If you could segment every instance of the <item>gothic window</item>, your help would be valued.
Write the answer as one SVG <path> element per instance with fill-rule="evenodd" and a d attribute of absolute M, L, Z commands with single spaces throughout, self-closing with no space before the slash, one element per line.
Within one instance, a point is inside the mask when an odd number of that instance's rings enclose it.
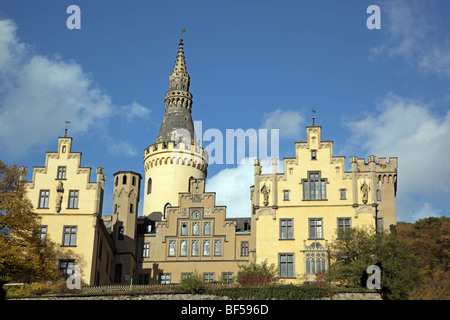
<path fill-rule="evenodd" d="M 150 194 L 152 191 L 152 180 L 153 179 L 149 178 L 147 184 L 147 194 Z"/>
<path fill-rule="evenodd" d="M 321 179 L 321 171 L 315 172 L 308 172 L 308 179 L 302 179 L 303 189 L 303 200 L 326 200 L 326 185 L 327 179 Z"/>
<path fill-rule="evenodd" d="M 194 222 L 193 225 L 192 234 L 195 235 L 199 235 L 199 222 Z"/>
<path fill-rule="evenodd" d="M 175 256 L 175 250 L 176 242 L 175 240 L 171 240 L 170 242 L 169 240 L 169 251 L 168 255 L 171 256 Z"/>
<path fill-rule="evenodd" d="M 187 256 L 187 240 L 182 240 L 180 243 L 180 256 Z"/>
<path fill-rule="evenodd" d="M 115 186 L 118 186 L 118 177 L 116 177 L 115 182 Z"/>
<path fill-rule="evenodd" d="M 314 274 L 317 272 L 325 271 L 326 267 L 326 254 L 323 252 L 310 252 L 306 254 L 306 273 L 309 274 Z"/>
<path fill-rule="evenodd" d="M 182 223 L 181 228 L 181 235 L 188 235 L 188 224 L 186 223 Z"/>
<path fill-rule="evenodd" d="M 214 255 L 216 256 L 220 256 L 221 254 L 221 240 L 215 240 L 214 243 Z"/>
<path fill-rule="evenodd" d="M 294 277 L 294 256 L 293 252 L 288 254 L 279 254 L 279 274 L 280 278 L 289 278 Z"/>
<path fill-rule="evenodd" d="M 132 185 L 135 186 L 136 186 L 136 178 L 134 175 L 132 178 Z"/>
<path fill-rule="evenodd" d="M 206 235 L 211 235 L 211 223 L 209 222 L 205 222 L 204 225 L 204 229 L 203 234 Z"/>
<path fill-rule="evenodd" d="M 125 175 L 123 175 L 122 182 L 123 185 L 127 184 L 127 176 Z"/>
<path fill-rule="evenodd" d="M 210 240 L 204 240 L 203 245 L 203 256 L 209 256 L 210 254 Z"/>
<path fill-rule="evenodd" d="M 193 256 L 197 256 L 199 255 L 198 251 L 199 247 L 199 241 L 197 240 L 193 240 L 192 243 L 192 250 L 191 255 Z"/>
<path fill-rule="evenodd" d="M 166 203 L 166 205 L 164 207 L 164 218 L 167 218 L 167 212 L 169 207 L 171 207 L 171 204 L 170 203 Z"/>

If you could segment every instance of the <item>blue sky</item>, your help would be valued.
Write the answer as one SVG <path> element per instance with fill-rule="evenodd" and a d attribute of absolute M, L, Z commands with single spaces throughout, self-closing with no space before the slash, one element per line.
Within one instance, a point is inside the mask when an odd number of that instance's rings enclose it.
<path fill-rule="evenodd" d="M 65 120 L 70 120 L 69 135 L 73 137 L 73 151 L 82 151 L 82 166 L 104 167 L 107 177 L 104 214 L 109 214 L 112 206 L 112 173 L 121 170 L 132 170 L 143 174 L 142 152 L 156 138 L 164 113 L 164 95 L 168 88 L 168 77 L 173 68 L 181 29 L 187 30 L 183 35 L 187 68 L 191 78 L 190 90 L 194 97 L 193 119 L 202 121 L 203 131 L 213 127 L 224 133 L 226 129 L 280 128 L 280 158 L 294 156 L 294 142 L 306 138 L 305 126 L 311 124 L 311 109 L 317 110 L 316 123 L 322 126 L 322 139 L 334 140 L 334 154 L 345 156 L 348 165 L 351 156 L 399 157 L 397 220 L 410 221 L 429 216 L 450 216 L 450 168 L 448 164 L 450 129 L 450 4 L 446 1 L 369 1 L 357 0 L 335 1 L 280 1 L 271 0 L 223 1 L 201 0 L 179 1 L 61 1 L 2 0 L 0 4 L 0 160 L 31 167 L 44 165 L 44 151 L 55 151 L 58 137 L 64 134 Z M 208 170 L 207 191 L 216 191 L 218 205 L 228 205 L 228 216 L 250 216 L 249 187 L 252 183 L 252 165 L 230 165 L 212 164 Z M 81 30 L 68 30 L 66 8 L 73 3 L 81 8 Z M 366 7 L 377 4 L 381 11 L 381 29 L 368 30 Z"/>

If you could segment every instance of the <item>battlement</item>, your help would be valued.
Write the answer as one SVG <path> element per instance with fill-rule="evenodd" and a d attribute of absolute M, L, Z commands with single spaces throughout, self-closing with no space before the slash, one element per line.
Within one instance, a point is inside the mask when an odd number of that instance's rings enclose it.
<path fill-rule="evenodd" d="M 362 158 L 357 158 L 356 156 L 352 156 L 350 159 L 352 165 L 352 169 L 356 164 L 355 171 L 365 171 L 386 172 L 396 172 L 398 167 L 398 158 L 394 157 L 389 157 L 389 161 L 386 161 L 386 157 L 382 157 L 377 160 L 376 156 L 372 155 L 367 158 L 368 159 Z"/>
<path fill-rule="evenodd" d="M 146 172 L 149 168 L 160 165 L 185 165 L 195 167 L 206 173 L 208 162 L 208 155 L 207 151 L 200 147 L 199 143 L 193 144 L 182 142 L 169 141 L 168 143 L 163 142 L 155 143 L 144 150 L 144 171 Z"/>

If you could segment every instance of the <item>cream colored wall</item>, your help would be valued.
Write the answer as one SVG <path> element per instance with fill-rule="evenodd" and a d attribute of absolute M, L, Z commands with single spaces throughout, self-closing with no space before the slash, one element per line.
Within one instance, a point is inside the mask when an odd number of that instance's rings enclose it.
<path fill-rule="evenodd" d="M 139 249 L 145 242 L 150 244 L 150 257 L 141 259 L 138 273 L 151 273 L 150 278 L 156 282 L 160 273 L 171 273 L 171 282 L 176 283 L 181 281 L 181 273 L 188 272 L 214 272 L 216 281 L 221 279 L 222 272 L 233 272 L 235 277 L 239 269 L 239 264 L 245 264 L 249 263 L 249 257 L 240 257 L 240 250 L 241 241 L 250 241 L 250 234 L 236 234 L 236 222 L 231 219 L 226 221 L 226 207 L 215 206 L 215 193 L 204 193 L 204 180 L 191 180 L 191 192 L 179 194 L 179 207 L 171 207 L 168 211 L 168 217 L 167 221 L 156 222 L 156 235 L 147 235 L 139 240 Z M 199 240 L 199 256 L 191 256 L 191 248 L 192 240 Z M 188 240 L 187 256 L 180 256 L 180 240 Z M 222 248 L 221 256 L 214 255 L 214 243 L 215 239 L 220 239 Z M 203 240 L 210 240 L 210 256 L 203 256 Z M 170 240 L 176 240 L 176 256 L 168 256 Z M 200 223 L 200 230 L 199 235 L 192 235 L 192 225 L 195 221 Z M 206 221 L 211 222 L 211 235 L 204 235 L 203 226 Z M 180 235 L 181 223 L 188 223 L 188 236 Z M 194 209 L 203 212 L 200 219 L 191 219 L 191 214 Z M 199 191 L 197 194 L 197 183 L 199 183 Z"/>
<path fill-rule="evenodd" d="M 321 127 L 313 126 L 307 128 L 307 141 L 295 142 L 295 157 L 284 159 L 284 173 L 277 173 L 277 165 L 276 161 L 272 163 L 272 173 L 262 174 L 258 160 L 255 164 L 255 185 L 252 189 L 253 212 L 252 217 L 252 230 L 256 252 L 257 261 L 267 261 L 274 264 L 278 267 L 278 253 L 291 253 L 295 254 L 294 269 L 295 278 L 283 280 L 289 282 L 296 282 L 305 279 L 306 265 L 304 248 L 317 241 L 324 247 L 336 238 L 337 218 L 350 218 L 352 227 L 369 227 L 374 230 L 377 215 L 386 219 L 386 223 L 395 224 L 395 196 L 392 185 L 385 185 L 382 190 L 384 199 L 380 202 L 376 201 L 375 197 L 378 186 L 378 173 L 383 171 L 396 172 L 396 159 L 389 166 L 385 165 L 385 161 L 380 158 L 380 163 L 375 163 L 374 156 L 369 164 L 358 159 L 358 164 L 354 166 L 352 172 L 345 172 L 344 157 L 333 157 L 333 141 L 321 141 Z M 326 179 L 326 200 L 303 200 L 303 190 L 302 179 L 308 179 L 308 171 L 320 171 L 322 179 Z M 323 239 L 309 239 L 309 218 L 322 218 Z M 293 240 L 280 240 L 280 219 L 293 219 Z M 362 194 L 360 188 L 364 182 L 370 186 L 367 202 L 363 203 Z M 268 203 L 265 203 L 262 189 L 264 185 L 269 189 Z M 346 189 L 346 199 L 340 200 L 340 189 Z M 284 190 L 289 190 L 289 200 L 284 200 Z M 311 159 L 311 150 L 316 150 L 316 160 Z"/>
<path fill-rule="evenodd" d="M 145 173 L 144 188 L 144 194 L 143 215 L 148 215 L 154 212 L 163 212 L 165 204 L 169 203 L 173 206 L 178 206 L 178 193 L 183 192 L 188 192 L 190 177 L 201 179 L 206 178 L 207 156 L 203 154 L 203 149 L 192 146 L 187 151 L 182 146 L 182 150 L 186 151 L 181 153 L 173 149 L 174 144 L 170 141 L 169 145 L 164 148 L 162 143 L 148 147 L 144 153 L 144 169 Z M 152 179 L 152 189 L 150 195 L 147 190 L 149 177 Z M 184 144 L 179 145 L 184 146 Z"/>
<path fill-rule="evenodd" d="M 82 282 L 86 284 L 92 284 L 95 276 L 93 270 L 93 257 L 97 224 L 97 216 L 101 215 L 100 196 L 104 187 L 104 173 L 97 174 L 98 182 L 90 182 L 91 168 L 80 167 L 81 152 L 71 152 L 72 139 L 68 137 L 58 138 L 58 152 L 46 152 L 45 167 L 34 167 L 32 181 L 25 183 L 28 196 L 33 205 L 35 212 L 42 216 L 42 225 L 48 225 L 48 238 L 57 244 L 58 252 L 58 259 L 76 259 L 76 265 L 81 268 Z M 77 226 L 76 247 L 63 247 L 63 226 Z M 69 190 L 78 190 L 78 208 L 68 209 Z M 48 208 L 39 208 L 39 200 L 40 190 L 50 190 Z M 57 186 L 61 181 L 63 185 L 63 195 L 59 214 L 56 209 Z M 66 179 L 57 179 L 57 172 L 58 166 L 66 166 Z"/>

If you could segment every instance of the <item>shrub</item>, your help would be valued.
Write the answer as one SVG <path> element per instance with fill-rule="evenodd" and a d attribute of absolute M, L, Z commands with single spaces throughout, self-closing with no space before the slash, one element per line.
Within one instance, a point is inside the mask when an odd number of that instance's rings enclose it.
<path fill-rule="evenodd" d="M 238 299 L 253 300 L 306 300 L 323 298 L 329 296 L 333 290 L 331 288 L 323 286 L 303 285 L 285 284 L 287 285 L 269 285 L 261 287 L 238 287 L 224 288 L 209 290 L 209 293 L 221 296 L 226 296 L 234 300 Z"/>
<path fill-rule="evenodd" d="M 202 293 L 205 292 L 205 287 L 202 276 L 197 272 L 196 272 L 190 277 L 186 278 L 182 280 L 180 284 L 180 288 L 184 291 L 188 291 L 194 294 Z"/>
<path fill-rule="evenodd" d="M 68 292 L 69 290 L 66 285 L 66 281 L 60 280 L 62 281 L 50 282 L 35 282 L 22 285 L 10 286 L 6 289 L 6 293 L 8 297 L 26 296 L 35 295 L 40 295 L 54 293 L 61 293 Z"/>
<path fill-rule="evenodd" d="M 277 270 L 274 264 L 271 264 L 269 267 L 267 260 L 266 260 L 258 264 L 254 261 L 248 265 L 244 266 L 240 266 L 240 270 L 237 275 L 237 281 L 240 285 L 245 287 L 252 286 L 260 286 L 277 283 L 278 279 L 277 274 Z"/>

